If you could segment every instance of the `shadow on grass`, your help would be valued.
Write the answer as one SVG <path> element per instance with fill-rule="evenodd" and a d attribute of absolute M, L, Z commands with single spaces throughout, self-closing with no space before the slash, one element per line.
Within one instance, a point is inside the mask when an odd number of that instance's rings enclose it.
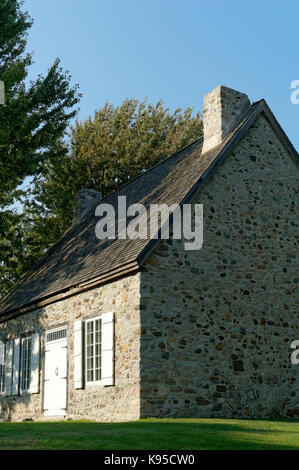
<path fill-rule="evenodd" d="M 0 424 L 0 449 L 74 449 L 133 450 L 174 450 L 217 449 L 221 450 L 236 449 L 245 449 L 268 450 L 283 449 L 287 450 L 299 449 L 299 423 L 295 421 L 252 421 L 200 419 L 195 420 L 166 420 L 153 420 L 124 423 L 103 423 L 72 421 L 59 422 L 5 423 Z"/>

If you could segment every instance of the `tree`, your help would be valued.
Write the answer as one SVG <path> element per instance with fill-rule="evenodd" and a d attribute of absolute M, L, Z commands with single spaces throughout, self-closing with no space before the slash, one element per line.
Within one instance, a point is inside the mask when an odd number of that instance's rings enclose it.
<path fill-rule="evenodd" d="M 35 81 L 31 81 L 29 85 L 25 83 L 32 60 L 32 55 L 26 52 L 27 37 L 32 21 L 27 12 L 22 11 L 23 2 L 16 0 L 0 0 L 0 79 L 5 83 L 5 106 L 0 106 L 0 292 L 5 292 L 8 288 L 28 267 L 35 260 L 25 248 L 30 236 L 32 221 L 28 215 L 22 217 L 11 208 L 12 204 L 26 194 L 25 189 L 21 187 L 26 177 L 40 178 L 47 166 L 62 158 L 62 154 L 66 153 L 66 146 L 61 143 L 70 121 L 76 114 L 74 106 L 78 103 L 80 96 L 76 87 L 70 87 L 70 75 L 61 68 L 57 59 L 48 71 L 46 76 L 39 75 Z"/>
<path fill-rule="evenodd" d="M 135 99 L 126 99 L 119 107 L 115 107 L 107 102 L 103 108 L 96 112 L 93 119 L 89 118 L 71 128 L 71 147 L 68 155 L 62 154 L 61 158 L 51 162 L 46 166 L 43 179 L 36 180 L 33 194 L 35 198 L 31 211 L 40 217 L 52 217 L 57 231 L 62 233 L 70 224 L 72 219 L 75 193 L 82 188 L 87 188 L 99 191 L 105 196 L 129 181 L 145 170 L 164 159 L 198 138 L 202 135 L 202 123 L 199 113 L 195 116 L 189 107 L 183 111 L 179 108 L 171 113 L 160 100 L 156 105 L 147 104 L 146 100 L 140 102 Z"/>
<path fill-rule="evenodd" d="M 108 103 L 92 117 L 81 123 L 77 122 L 70 130 L 70 145 L 66 144 L 65 134 L 70 122 L 75 115 L 74 106 L 80 101 L 77 87 L 70 88 L 70 75 L 63 71 L 56 59 L 45 78 L 41 75 L 26 87 L 25 82 L 32 59 L 32 55 L 25 52 L 28 31 L 33 23 L 29 15 L 21 10 L 22 2 L 16 0 L 0 1 L 0 80 L 4 80 L 6 91 L 6 107 L 0 107 L 0 296 L 4 294 L 32 265 L 44 252 L 70 225 L 73 215 L 74 196 L 78 190 L 85 187 L 101 191 L 104 196 L 126 183 L 142 172 L 201 136 L 202 124 L 199 113 L 194 117 L 191 108 L 170 112 L 161 101 L 154 105 L 132 99 L 125 100 L 118 108 Z M 11 209 L 10 205 L 23 197 L 24 212 L 19 213 Z M 32 185 L 26 189 L 23 184 L 27 177 L 31 177 Z"/>

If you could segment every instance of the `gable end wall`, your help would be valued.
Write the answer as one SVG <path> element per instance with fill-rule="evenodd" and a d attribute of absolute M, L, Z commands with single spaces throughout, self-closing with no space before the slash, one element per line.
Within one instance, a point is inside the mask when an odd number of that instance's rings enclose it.
<path fill-rule="evenodd" d="M 299 417 L 299 396 L 298 367 L 290 363 L 290 342 L 298 338 L 298 306 L 295 301 L 298 284 L 298 274 L 296 236 L 298 232 L 298 218 L 296 210 L 298 203 L 298 170 L 262 114 L 202 190 L 195 202 L 204 204 L 204 241 L 201 251 L 184 251 L 183 242 L 176 240 L 163 241 L 147 261 L 141 276 L 141 309 L 142 330 L 141 353 L 141 416 L 208 417 L 242 417 L 265 418 L 276 416 Z"/>

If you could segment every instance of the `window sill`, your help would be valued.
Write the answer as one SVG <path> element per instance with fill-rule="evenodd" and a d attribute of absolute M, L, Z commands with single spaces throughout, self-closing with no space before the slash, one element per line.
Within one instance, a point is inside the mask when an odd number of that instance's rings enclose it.
<path fill-rule="evenodd" d="M 113 386 L 115 385 L 113 384 L 108 384 L 106 381 L 102 380 L 104 381 L 90 382 L 86 382 L 85 385 L 85 389 L 88 390 L 93 391 L 100 390 L 106 387 Z"/>

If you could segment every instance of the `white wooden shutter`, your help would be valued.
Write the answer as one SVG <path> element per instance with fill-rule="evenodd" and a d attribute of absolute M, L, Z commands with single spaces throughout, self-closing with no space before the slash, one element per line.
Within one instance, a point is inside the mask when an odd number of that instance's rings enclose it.
<path fill-rule="evenodd" d="M 12 389 L 12 375 L 13 355 L 13 341 L 9 341 L 6 345 L 5 364 L 5 394 L 7 395 L 11 395 Z"/>
<path fill-rule="evenodd" d="M 74 321 L 74 389 L 81 389 L 83 386 L 83 353 L 82 355 L 83 349 L 83 324 L 81 320 Z"/>
<path fill-rule="evenodd" d="M 19 391 L 19 385 L 20 365 L 20 340 L 19 338 L 14 340 L 13 349 L 13 359 L 12 380 L 12 395 L 18 395 Z"/>
<path fill-rule="evenodd" d="M 5 346 L 3 342 L 1 340 L 0 342 L 0 363 L 1 365 L 4 364 L 5 360 Z"/>
<path fill-rule="evenodd" d="M 40 338 L 38 333 L 31 335 L 31 370 L 30 385 L 29 392 L 33 394 L 34 393 L 39 393 L 39 379 L 40 373 L 39 369 L 40 357 L 39 359 L 40 353 Z"/>
<path fill-rule="evenodd" d="M 102 362 L 101 371 L 101 381 L 103 385 L 114 385 L 114 316 L 113 312 L 109 312 L 101 315 L 102 325 L 102 339 L 101 364 Z"/>

